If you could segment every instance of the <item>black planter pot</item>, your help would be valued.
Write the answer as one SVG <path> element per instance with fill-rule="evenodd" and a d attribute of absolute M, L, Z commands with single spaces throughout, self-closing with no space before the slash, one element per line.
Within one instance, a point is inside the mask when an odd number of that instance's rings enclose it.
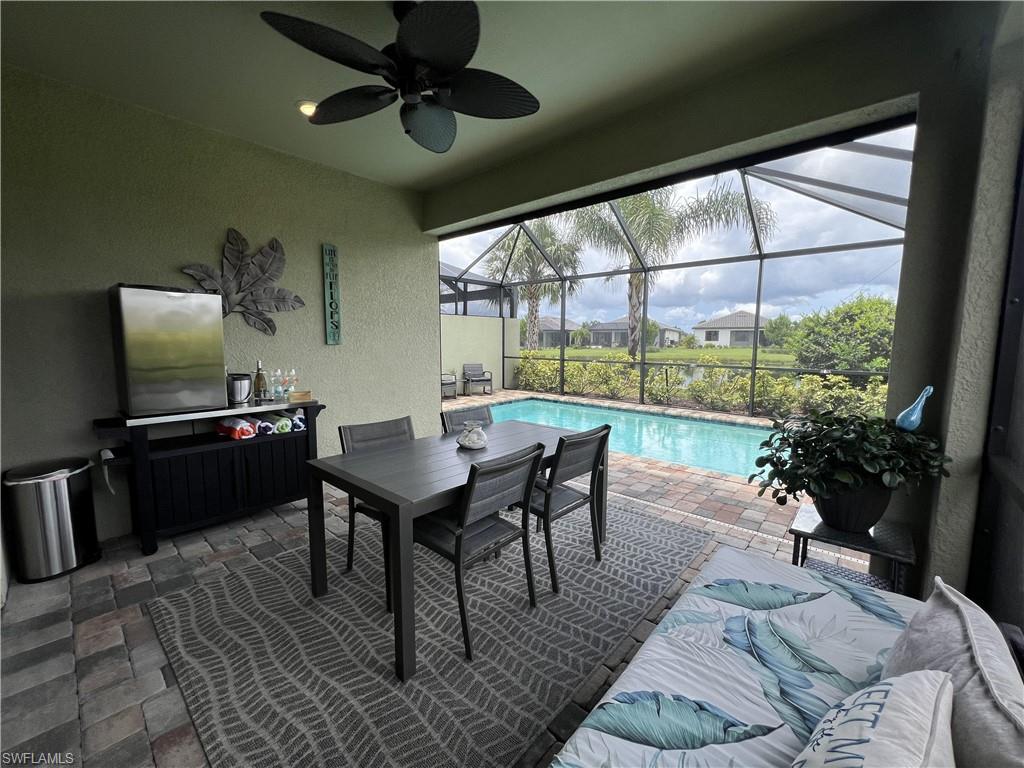
<path fill-rule="evenodd" d="M 871 484 L 857 490 L 827 498 L 815 498 L 814 504 L 823 522 L 830 527 L 849 532 L 865 533 L 882 518 L 891 498 L 892 490 L 883 486 Z"/>

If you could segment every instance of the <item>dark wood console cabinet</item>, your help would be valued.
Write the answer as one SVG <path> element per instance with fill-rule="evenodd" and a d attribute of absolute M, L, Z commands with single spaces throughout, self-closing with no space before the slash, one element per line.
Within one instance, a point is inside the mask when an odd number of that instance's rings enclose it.
<path fill-rule="evenodd" d="M 292 403 L 283 402 L 219 410 L 133 418 L 96 419 L 93 426 L 98 437 L 123 441 L 107 464 L 129 466 L 133 530 L 140 538 L 141 551 L 147 555 L 157 551 L 157 535 L 167 536 L 219 523 L 264 508 L 308 497 L 307 460 L 317 458 L 317 416 L 325 407 L 315 401 Z M 294 409 L 302 410 L 306 419 L 305 431 L 259 436 L 245 440 L 233 440 L 208 431 L 195 431 L 197 423 L 214 422 L 220 418 Z M 150 427 L 176 423 L 192 426 L 193 434 L 158 438 L 150 437 Z"/>

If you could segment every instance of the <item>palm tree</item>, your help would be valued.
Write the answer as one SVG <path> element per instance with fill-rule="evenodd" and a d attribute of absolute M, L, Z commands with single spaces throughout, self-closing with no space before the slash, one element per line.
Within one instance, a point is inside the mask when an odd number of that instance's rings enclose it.
<path fill-rule="evenodd" d="M 673 188 L 661 188 L 620 199 L 615 203 L 648 267 L 668 262 L 680 246 L 710 232 L 738 227 L 750 228 L 752 244 L 754 240 L 744 193 L 718 181 L 705 193 L 679 200 Z M 565 213 L 575 239 L 606 252 L 609 259 L 608 270 L 640 269 L 641 265 L 609 205 L 595 205 Z M 643 272 L 634 272 L 628 275 L 628 354 L 635 359 L 639 354 L 643 308 Z M 768 203 L 755 198 L 752 203 L 762 243 L 774 232 L 776 225 L 775 215 Z M 650 271 L 649 278 L 652 284 L 658 273 Z"/>
<path fill-rule="evenodd" d="M 570 336 L 572 345 L 576 347 L 581 347 L 589 343 L 591 339 L 591 331 L 594 321 L 584 321 L 577 329 L 572 331 Z"/>
<path fill-rule="evenodd" d="M 489 278 L 510 282 L 531 281 L 519 288 L 520 295 L 527 305 L 526 330 L 526 348 L 536 351 L 540 338 L 540 306 L 542 302 L 555 303 L 560 301 L 560 282 L 531 282 L 551 278 L 555 276 L 543 255 L 537 249 L 522 230 L 516 230 L 504 238 L 486 259 L 485 270 Z M 580 271 L 582 262 L 582 243 L 567 234 L 555 219 L 550 217 L 530 222 L 528 226 L 553 263 L 565 275 L 574 275 Z M 579 281 L 568 280 L 565 287 L 570 296 L 579 290 Z"/>

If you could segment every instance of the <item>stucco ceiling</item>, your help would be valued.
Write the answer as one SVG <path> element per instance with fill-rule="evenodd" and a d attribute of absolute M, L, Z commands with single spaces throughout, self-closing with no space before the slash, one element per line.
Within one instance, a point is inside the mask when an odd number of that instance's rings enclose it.
<path fill-rule="evenodd" d="M 294 107 L 297 99 L 319 100 L 339 90 L 377 81 L 311 54 L 272 31 L 258 17 L 261 10 L 274 9 L 328 24 L 380 47 L 393 40 L 396 24 L 386 2 L 260 3 L 240 2 L 2 3 L 2 57 L 4 62 L 335 168 L 399 187 L 430 189 L 508 161 L 585 124 L 602 120 L 713 74 L 745 66 L 877 10 L 878 5 L 850 3 L 672 2 L 481 2 L 482 39 L 472 66 L 494 70 L 521 82 L 538 96 L 542 108 L 535 116 L 506 122 L 459 116 L 459 137 L 450 152 L 438 156 L 419 147 L 402 134 L 397 105 L 365 118 L 333 126 L 309 126 Z"/>

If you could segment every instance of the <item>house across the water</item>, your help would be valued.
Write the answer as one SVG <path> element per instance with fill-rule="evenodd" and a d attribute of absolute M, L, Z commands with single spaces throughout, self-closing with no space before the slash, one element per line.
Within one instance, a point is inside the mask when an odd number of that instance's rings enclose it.
<path fill-rule="evenodd" d="M 590 329 L 591 345 L 599 347 L 624 347 L 628 345 L 628 316 L 623 316 L 613 321 L 596 323 Z M 685 332 L 681 329 L 666 325 L 655 324 L 658 330 L 657 336 L 653 343 L 649 340 L 649 346 L 668 347 L 677 345 Z"/>
<path fill-rule="evenodd" d="M 560 327 L 562 320 L 558 317 L 546 316 L 540 316 L 540 335 L 539 346 L 543 348 L 546 347 L 557 347 L 561 346 L 560 336 L 564 334 Z M 566 347 L 571 345 L 571 334 L 581 326 L 568 318 L 565 320 L 564 339 Z"/>
<path fill-rule="evenodd" d="M 747 311 L 738 311 L 723 316 L 702 321 L 693 326 L 693 331 L 699 344 L 726 347 L 752 347 L 755 324 L 755 315 Z M 765 343 L 764 332 L 762 328 L 761 332 L 760 345 Z"/>

